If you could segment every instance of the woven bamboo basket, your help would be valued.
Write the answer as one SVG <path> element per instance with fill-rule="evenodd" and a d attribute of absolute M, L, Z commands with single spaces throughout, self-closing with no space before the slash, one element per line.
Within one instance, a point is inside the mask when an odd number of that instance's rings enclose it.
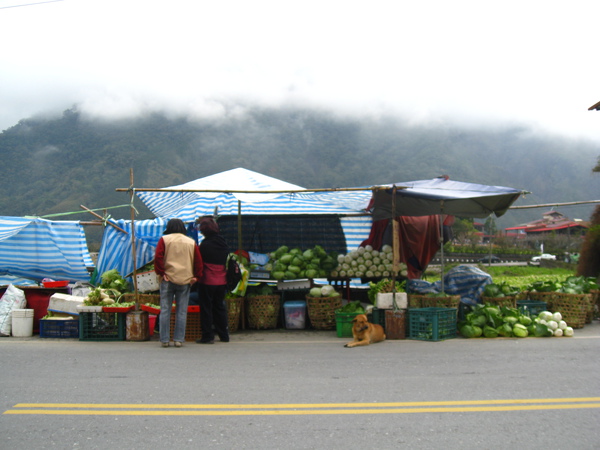
<path fill-rule="evenodd" d="M 421 300 L 421 308 L 433 307 L 444 308 L 458 308 L 460 300 L 460 295 L 454 295 L 443 297 L 435 297 L 424 295 Z"/>
<path fill-rule="evenodd" d="M 483 296 L 481 298 L 483 304 L 490 304 L 495 306 L 502 307 L 517 308 L 517 301 L 515 296 L 496 297 L 491 297 Z"/>
<path fill-rule="evenodd" d="M 556 292 L 544 292 L 528 291 L 528 299 L 534 301 L 546 302 L 547 307 L 548 311 L 554 311 L 553 306 L 553 301 L 555 297 L 558 293 Z"/>
<path fill-rule="evenodd" d="M 335 310 L 341 308 L 342 305 L 341 296 L 339 295 L 335 297 L 313 297 L 306 295 L 308 317 L 309 317 L 312 327 L 318 330 L 332 330 L 336 329 L 336 321 Z"/>
<path fill-rule="evenodd" d="M 271 329 L 276 328 L 280 309 L 280 295 L 264 295 L 262 296 L 253 296 L 247 298 L 248 304 L 248 324 L 251 329 Z"/>
<path fill-rule="evenodd" d="M 525 290 L 522 291 L 515 295 L 515 300 L 518 301 L 524 301 L 528 299 L 528 297 L 529 291 Z"/>
<path fill-rule="evenodd" d="M 426 295 L 418 294 L 413 294 L 409 293 L 408 296 L 408 308 L 422 308 L 422 300 L 425 296 Z"/>
<path fill-rule="evenodd" d="M 234 298 L 226 298 L 225 301 L 227 307 L 229 332 L 235 332 L 238 330 L 240 321 L 242 306 L 245 297 L 236 297 Z"/>
<path fill-rule="evenodd" d="M 593 294 L 592 293 L 588 293 L 587 295 L 586 293 L 587 301 L 586 314 L 586 318 L 585 323 L 588 324 L 592 323 L 594 316 L 595 299 Z"/>
<path fill-rule="evenodd" d="M 592 302 L 592 318 L 596 318 L 600 317 L 600 290 L 591 290 L 590 293 L 592 297 L 591 304 Z"/>
<path fill-rule="evenodd" d="M 139 309 L 139 306 L 144 304 L 149 303 L 157 305 L 160 305 L 160 294 L 144 294 L 138 293 L 139 301 L 136 306 L 136 309 Z M 123 295 L 121 298 L 121 302 L 132 302 L 136 301 L 136 297 L 135 293 L 128 293 Z"/>
<path fill-rule="evenodd" d="M 567 325 L 573 328 L 583 328 L 586 320 L 586 317 L 589 300 L 589 294 L 576 294 L 560 293 L 556 292 L 553 301 L 553 307 L 551 311 L 556 312 L 560 312 Z"/>

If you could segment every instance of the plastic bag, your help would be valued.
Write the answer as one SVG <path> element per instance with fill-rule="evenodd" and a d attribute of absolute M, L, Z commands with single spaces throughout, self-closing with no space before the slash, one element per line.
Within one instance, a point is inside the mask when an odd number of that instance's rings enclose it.
<path fill-rule="evenodd" d="M 71 289 L 71 295 L 79 297 L 86 297 L 91 291 L 95 289 L 95 288 L 92 284 L 84 282 L 76 282 Z"/>
<path fill-rule="evenodd" d="M 246 290 L 248 285 L 248 281 L 250 272 L 241 264 L 238 265 L 241 271 L 241 279 L 233 290 L 231 290 L 231 293 L 240 296 L 245 296 Z"/>
<path fill-rule="evenodd" d="M 27 303 L 24 291 L 16 287 L 12 284 L 10 284 L 0 299 L 0 336 L 10 336 L 12 331 L 12 309 L 24 309 Z"/>

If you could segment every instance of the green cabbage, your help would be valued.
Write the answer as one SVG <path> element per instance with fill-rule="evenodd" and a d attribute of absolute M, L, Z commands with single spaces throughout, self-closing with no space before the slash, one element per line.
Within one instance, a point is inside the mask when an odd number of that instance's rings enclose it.
<path fill-rule="evenodd" d="M 512 332 L 513 330 L 513 334 L 517 337 L 523 338 L 528 336 L 528 331 L 526 327 L 522 324 L 520 323 L 516 323 L 513 327 Z"/>
<path fill-rule="evenodd" d="M 313 287 L 315 288 L 311 288 L 309 292 L 309 296 L 314 297 L 322 297 L 321 288 L 317 287 Z"/>
<path fill-rule="evenodd" d="M 513 330 L 512 326 L 508 323 L 504 323 L 504 324 L 497 328 L 498 334 L 504 337 L 511 337 L 513 332 Z"/>
<path fill-rule="evenodd" d="M 488 325 L 485 325 L 483 329 L 483 333 L 486 338 L 494 338 L 498 336 L 498 331 L 494 328 Z"/>

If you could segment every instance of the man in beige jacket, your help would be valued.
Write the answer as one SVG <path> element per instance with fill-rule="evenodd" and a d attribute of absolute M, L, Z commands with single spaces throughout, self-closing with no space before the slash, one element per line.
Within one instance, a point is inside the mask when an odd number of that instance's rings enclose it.
<path fill-rule="evenodd" d="M 160 278 L 160 300 L 161 312 L 159 318 L 160 339 L 162 347 L 169 347 L 170 337 L 170 319 L 173 300 L 176 304 L 175 317 L 175 326 L 173 335 L 174 347 L 181 347 L 185 338 L 185 334 L 190 288 L 202 276 L 203 264 L 197 243 L 186 235 L 186 227 L 181 219 L 170 219 L 165 230 L 157 245 L 154 262 L 155 271 Z"/>

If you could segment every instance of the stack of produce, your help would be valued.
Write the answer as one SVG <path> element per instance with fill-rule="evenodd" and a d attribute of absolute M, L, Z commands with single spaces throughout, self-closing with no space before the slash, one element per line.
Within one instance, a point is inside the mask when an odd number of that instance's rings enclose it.
<path fill-rule="evenodd" d="M 376 304 L 377 294 L 390 293 L 394 292 L 394 291 L 398 293 L 405 292 L 406 281 L 396 281 L 394 287 L 394 283 L 391 279 L 384 278 L 376 282 L 369 282 L 369 286 L 368 297 L 370 302 L 374 305 Z"/>
<path fill-rule="evenodd" d="M 374 250 L 372 246 L 367 245 L 351 252 L 345 255 L 341 254 L 337 256 L 337 267 L 331 272 L 331 276 L 335 278 L 371 278 L 390 277 L 394 275 L 393 270 L 393 256 L 392 247 L 388 245 L 382 246 L 381 251 Z M 399 271 L 395 274 L 403 277 L 407 277 L 407 266 L 403 263 L 399 263 Z"/>
<path fill-rule="evenodd" d="M 83 303 L 87 306 L 114 306 L 114 304 L 120 300 L 124 293 L 128 292 L 130 290 L 130 286 L 126 279 L 124 279 L 116 269 L 112 269 L 105 272 L 101 275 L 101 284 L 90 292 L 86 297 Z M 117 306 L 132 306 L 136 302 L 122 302 Z"/>
<path fill-rule="evenodd" d="M 336 318 L 335 311 L 342 307 L 342 301 L 340 293 L 336 291 L 332 285 L 326 285 L 325 286 L 312 288 L 306 296 L 307 308 L 308 315 L 313 328 L 320 330 L 327 330 L 336 328 Z"/>
<path fill-rule="evenodd" d="M 303 250 L 296 248 L 290 249 L 286 246 L 282 246 L 270 254 L 270 260 L 266 269 L 271 271 L 272 278 L 276 280 L 286 280 L 306 278 L 326 278 L 330 275 L 330 271 L 335 267 L 337 254 L 333 253 L 328 255 L 322 246 L 316 245 L 313 249 Z"/>
<path fill-rule="evenodd" d="M 481 337 L 493 338 L 498 336 L 505 337 L 522 337 L 533 336 L 537 337 L 566 336 L 573 336 L 573 329 L 563 320 L 560 312 L 552 313 L 548 311 L 544 311 L 532 319 L 529 315 L 523 314 L 516 308 L 500 307 L 489 305 L 478 305 L 465 316 L 465 320 L 459 322 L 459 331 L 466 338 Z"/>
<path fill-rule="evenodd" d="M 347 314 L 365 314 L 365 310 L 360 301 L 351 301 L 347 303 L 347 304 L 340 308 L 336 310 L 336 313 Z"/>
<path fill-rule="evenodd" d="M 517 307 L 516 299 L 520 292 L 518 287 L 511 286 L 505 282 L 499 283 L 491 283 L 485 286 L 482 295 L 482 304 L 491 303 L 497 306 Z"/>

